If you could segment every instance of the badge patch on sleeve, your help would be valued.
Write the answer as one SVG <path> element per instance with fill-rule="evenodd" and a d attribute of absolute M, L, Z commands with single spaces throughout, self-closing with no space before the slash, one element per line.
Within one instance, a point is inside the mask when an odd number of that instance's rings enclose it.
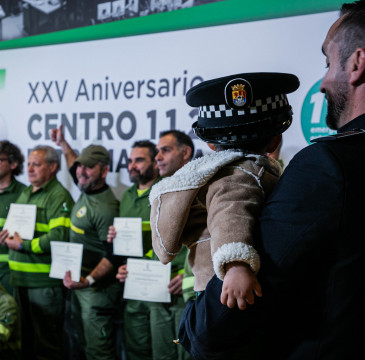
<path fill-rule="evenodd" d="M 87 210 L 85 206 L 82 207 L 77 211 L 76 216 L 79 218 L 81 218 L 86 215 Z"/>

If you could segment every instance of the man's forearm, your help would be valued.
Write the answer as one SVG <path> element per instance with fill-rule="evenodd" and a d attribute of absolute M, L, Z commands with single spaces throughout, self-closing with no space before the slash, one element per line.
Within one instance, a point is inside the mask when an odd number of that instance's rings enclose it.
<path fill-rule="evenodd" d="M 68 169 L 72 166 L 75 161 L 77 157 L 77 155 L 70 146 L 65 139 L 61 143 L 60 141 L 60 146 L 65 157 Z"/>
<path fill-rule="evenodd" d="M 113 269 L 114 268 L 112 264 L 108 259 L 104 258 L 102 258 L 102 259 L 98 264 L 92 271 L 89 275 L 96 281 L 97 281 L 105 276 L 110 273 Z"/>

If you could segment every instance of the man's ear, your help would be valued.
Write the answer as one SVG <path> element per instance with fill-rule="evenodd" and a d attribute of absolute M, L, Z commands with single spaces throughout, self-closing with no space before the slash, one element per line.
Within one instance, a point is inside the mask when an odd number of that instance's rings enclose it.
<path fill-rule="evenodd" d="M 361 85 L 359 84 L 365 83 L 365 48 L 357 48 L 351 56 L 349 60 L 350 62 L 350 76 L 349 81 L 351 85 L 356 86 Z"/>
<path fill-rule="evenodd" d="M 105 179 L 109 171 L 109 167 L 108 165 L 104 165 L 101 170 L 101 174 L 103 179 Z"/>
<path fill-rule="evenodd" d="M 266 152 L 268 153 L 272 153 L 278 148 L 282 141 L 282 134 L 278 134 L 280 135 L 273 136 L 268 145 L 267 144 Z"/>
<path fill-rule="evenodd" d="M 11 162 L 10 165 L 11 170 L 15 170 L 17 168 L 18 164 L 18 162 L 14 161 L 15 162 Z"/>
<path fill-rule="evenodd" d="M 192 150 L 189 146 L 185 145 L 184 144 L 183 151 L 183 155 L 184 163 L 187 163 L 190 159 L 192 154 Z"/>
<path fill-rule="evenodd" d="M 50 167 L 51 173 L 57 173 L 57 163 L 55 162 L 51 162 L 53 163 L 49 163 Z"/>

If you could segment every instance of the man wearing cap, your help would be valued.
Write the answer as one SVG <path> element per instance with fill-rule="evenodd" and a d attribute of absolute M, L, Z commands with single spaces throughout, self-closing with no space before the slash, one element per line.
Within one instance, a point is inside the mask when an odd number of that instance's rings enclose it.
<path fill-rule="evenodd" d="M 9 210 L 10 204 L 15 202 L 20 193 L 25 187 L 25 185 L 16 180 L 15 177 L 23 172 L 23 167 L 24 157 L 18 147 L 6 140 L 0 142 L 0 282 L 9 293 L 12 294 L 12 288 L 10 284 L 10 270 L 8 264 L 8 248 L 1 243 L 6 239 L 1 237 L 1 232 L 4 225 Z"/>
<path fill-rule="evenodd" d="M 61 280 L 49 277 L 51 262 L 51 256 L 50 241 L 68 241 L 69 237 L 70 218 L 70 212 L 74 203 L 70 194 L 57 180 L 56 175 L 60 167 L 60 161 L 56 150 L 48 146 L 36 146 L 28 156 L 28 177 L 31 185 L 23 190 L 16 201 L 17 204 L 29 204 L 36 205 L 36 220 L 34 234 L 32 239 L 22 239 L 17 232 L 6 238 L 6 243 L 9 249 L 9 264 L 11 275 L 11 283 L 14 288 L 14 296 L 19 306 L 22 326 L 22 345 L 23 359 L 62 359 L 62 339 L 65 302 L 64 289 Z"/>
<path fill-rule="evenodd" d="M 224 282 L 220 296 L 221 306 L 228 310 L 236 305 L 242 310 L 255 301 L 254 295 L 261 296 L 261 289 L 256 277 L 260 267 L 260 260 L 254 245 L 253 236 L 263 204 L 277 182 L 281 171 L 279 163 L 265 155 L 277 147 L 281 140 L 281 134 L 290 126 L 292 119 L 292 111 L 285 95 L 297 89 L 299 82 L 295 75 L 272 73 L 255 73 L 251 74 L 238 74 L 204 82 L 190 89 L 187 95 L 188 105 L 200 107 L 198 121 L 193 126 L 195 133 L 217 151 L 190 162 L 171 178 L 167 178 L 155 185 L 150 194 L 151 210 L 151 225 L 154 250 L 164 264 L 172 261 L 181 250 L 182 244 L 190 248 L 189 262 L 195 277 L 194 290 L 198 292 L 200 301 L 206 297 L 205 290 L 208 282 L 215 275 Z M 191 314 L 194 302 L 189 304 L 183 318 L 181 327 L 187 329 L 181 332 L 180 342 L 195 357 L 199 357 L 199 349 L 191 348 L 188 339 L 195 323 L 195 313 Z M 226 349 L 232 349 L 224 329 L 220 329 L 221 337 L 227 341 L 225 345 Z M 218 358 L 214 343 L 209 350 Z M 246 353 L 251 349 L 240 349 L 239 357 Z M 199 313 L 208 322 L 207 313 Z"/>
<path fill-rule="evenodd" d="M 51 139 L 61 146 L 64 155 L 71 174 L 75 182 L 81 190 L 81 194 L 73 209 L 71 217 L 70 242 L 83 243 L 83 254 L 81 276 L 79 283 L 72 281 L 70 271 L 65 274 L 64 285 L 71 290 L 71 308 L 74 324 L 77 328 L 80 342 L 87 360 L 111 360 L 116 358 L 115 338 L 115 319 L 120 302 L 121 288 L 115 277 L 116 270 L 108 259 L 112 251 L 111 244 L 106 243 L 109 226 L 113 223 L 113 219 L 118 216 L 119 202 L 115 197 L 112 191 L 106 183 L 106 179 L 110 158 L 109 152 L 102 146 L 96 145 L 90 145 L 82 150 L 78 158 L 64 138 L 62 128 L 51 130 Z"/>

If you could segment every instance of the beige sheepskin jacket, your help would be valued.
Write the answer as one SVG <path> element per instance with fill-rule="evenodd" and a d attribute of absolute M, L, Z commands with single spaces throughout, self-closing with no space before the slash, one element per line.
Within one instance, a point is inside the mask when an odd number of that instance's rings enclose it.
<path fill-rule="evenodd" d="M 163 179 L 152 187 L 150 194 L 151 214 L 151 225 L 153 249 L 162 263 L 166 264 L 172 261 L 184 245 L 190 249 L 189 256 L 189 264 L 195 277 L 195 291 L 203 291 L 215 272 L 222 281 L 225 274 L 224 265 L 233 261 L 242 261 L 248 263 L 253 271 L 257 273 L 260 267 L 260 259 L 253 245 L 253 233 L 264 202 L 278 180 L 281 172 L 281 168 L 278 162 L 264 155 L 248 154 L 231 150 L 226 150 L 209 154 L 188 163 L 172 176 Z"/>

